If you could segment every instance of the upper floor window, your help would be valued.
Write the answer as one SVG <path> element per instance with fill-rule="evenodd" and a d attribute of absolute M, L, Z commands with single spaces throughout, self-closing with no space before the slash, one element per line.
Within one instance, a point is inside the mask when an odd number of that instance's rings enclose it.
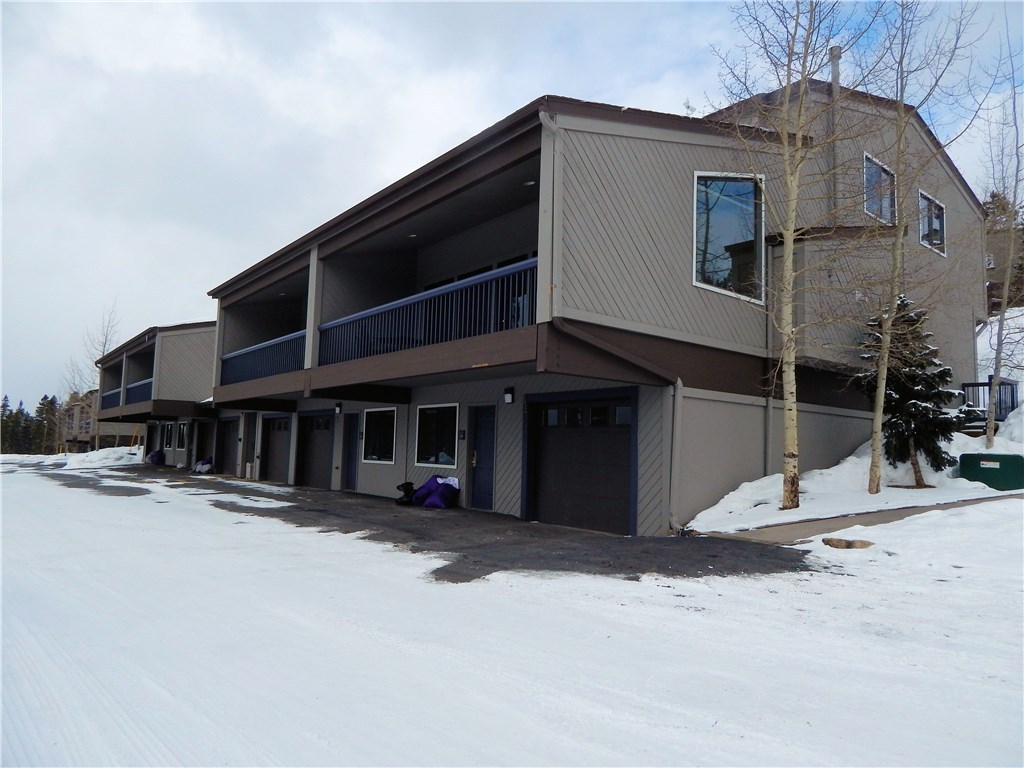
<path fill-rule="evenodd" d="M 436 466 L 452 468 L 456 467 L 456 456 L 458 409 L 456 404 L 418 406 L 417 414 L 416 465 L 421 466 Z"/>
<path fill-rule="evenodd" d="M 363 461 L 374 463 L 395 463 L 395 442 L 396 408 L 386 409 L 367 409 L 364 413 L 363 452 Z"/>
<path fill-rule="evenodd" d="M 698 174 L 695 179 L 694 252 L 695 256 L 694 273 L 695 284 L 727 292 L 758 301 L 763 299 L 763 219 L 760 180 L 754 176 L 738 174 Z"/>
<path fill-rule="evenodd" d="M 896 223 L 895 174 L 878 161 L 866 154 L 864 154 L 864 208 L 865 212 L 889 225 Z"/>
<path fill-rule="evenodd" d="M 944 255 L 946 249 L 945 226 L 945 211 L 943 205 L 923 192 L 919 192 L 920 212 L 919 218 L 920 228 L 920 242 Z"/>

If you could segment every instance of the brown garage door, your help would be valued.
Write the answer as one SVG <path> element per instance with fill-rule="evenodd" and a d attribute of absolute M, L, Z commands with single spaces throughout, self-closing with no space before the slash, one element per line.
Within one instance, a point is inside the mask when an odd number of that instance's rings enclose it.
<path fill-rule="evenodd" d="M 264 479 L 274 482 L 288 483 L 290 450 L 290 417 L 264 417 L 261 450 L 261 473 Z"/>
<path fill-rule="evenodd" d="M 218 472 L 234 476 L 238 473 L 239 431 L 239 418 L 220 420 L 218 426 L 218 445 L 216 466 Z"/>
<path fill-rule="evenodd" d="M 536 404 L 531 406 L 531 497 L 534 518 L 542 522 L 627 535 L 633 533 L 632 438 L 633 406 L 627 398 L 596 401 L 576 401 Z"/>
<path fill-rule="evenodd" d="M 331 488 L 333 448 L 333 416 L 328 414 L 319 414 L 315 415 L 299 415 L 299 455 L 297 471 L 297 484 L 305 486 L 327 489 Z"/>

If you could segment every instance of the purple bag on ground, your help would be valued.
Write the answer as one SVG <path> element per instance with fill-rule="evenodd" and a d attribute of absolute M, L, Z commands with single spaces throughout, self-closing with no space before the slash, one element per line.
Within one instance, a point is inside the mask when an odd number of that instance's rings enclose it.
<path fill-rule="evenodd" d="M 440 475 L 433 476 L 413 492 L 411 499 L 412 504 L 418 506 L 422 506 L 427 499 L 437 490 L 440 484 L 439 480 Z"/>
<path fill-rule="evenodd" d="M 424 501 L 423 508 L 442 509 L 448 509 L 456 506 L 459 493 L 459 489 L 450 484 L 444 483 L 440 483 L 436 490 Z"/>

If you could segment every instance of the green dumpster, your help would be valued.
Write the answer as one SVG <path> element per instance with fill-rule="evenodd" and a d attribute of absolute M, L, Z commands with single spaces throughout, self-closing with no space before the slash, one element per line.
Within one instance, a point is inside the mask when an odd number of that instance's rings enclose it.
<path fill-rule="evenodd" d="M 1024 488 L 1024 455 L 1014 454 L 973 453 L 960 455 L 960 476 L 966 479 L 983 483 L 994 489 L 1003 490 L 1014 490 Z"/>

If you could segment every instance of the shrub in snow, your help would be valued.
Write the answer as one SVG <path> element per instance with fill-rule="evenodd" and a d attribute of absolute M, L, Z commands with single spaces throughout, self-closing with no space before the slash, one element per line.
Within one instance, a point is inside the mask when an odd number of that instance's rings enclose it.
<path fill-rule="evenodd" d="M 957 460 L 944 450 L 943 443 L 948 443 L 965 418 L 962 413 L 945 411 L 944 406 L 961 392 L 948 388 L 953 378 L 952 370 L 936 357 L 936 348 L 927 342 L 932 334 L 923 328 L 928 318 L 925 310 L 913 309 L 913 302 L 900 294 L 893 318 L 883 414 L 887 417 L 882 427 L 884 455 L 892 466 L 909 461 L 914 472 L 915 486 L 925 487 L 918 458 L 921 454 L 933 470 L 938 471 L 957 465 Z M 870 398 L 874 398 L 878 383 L 877 362 L 881 345 L 880 318 L 876 317 L 866 322 L 870 330 L 862 345 L 865 351 L 860 357 L 874 367 L 856 376 L 854 381 Z"/>

